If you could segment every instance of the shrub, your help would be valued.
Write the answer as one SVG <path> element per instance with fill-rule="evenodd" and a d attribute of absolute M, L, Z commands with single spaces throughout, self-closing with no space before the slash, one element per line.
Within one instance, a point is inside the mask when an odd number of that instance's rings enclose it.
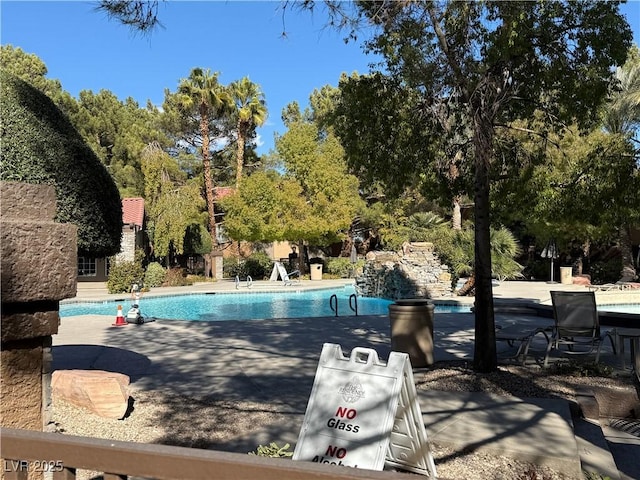
<path fill-rule="evenodd" d="M 265 279 L 271 272 L 273 262 L 266 253 L 260 252 L 256 252 L 247 258 L 244 263 L 243 270 L 243 277 L 250 276 L 255 280 Z"/>
<path fill-rule="evenodd" d="M 612 377 L 614 372 L 613 368 L 611 366 L 599 363 L 591 362 L 580 362 L 573 360 L 566 362 L 558 362 L 552 365 L 549 369 L 549 373 L 555 375 L 562 375 L 578 377 Z"/>
<path fill-rule="evenodd" d="M 622 261 L 620 257 L 616 257 L 605 261 L 600 261 L 592 263 L 590 269 L 591 280 L 593 284 L 599 284 L 614 283 L 618 281 L 620 277 L 620 273 L 622 269 Z"/>
<path fill-rule="evenodd" d="M 536 258 L 527 263 L 523 272 L 524 277 L 531 280 L 544 280 L 550 278 L 550 261 L 547 259 L 538 259 Z"/>
<path fill-rule="evenodd" d="M 273 458 L 290 457 L 293 455 L 293 452 L 289 452 L 290 444 L 286 443 L 284 446 L 280 447 L 275 442 L 271 442 L 269 446 L 260 445 L 256 451 L 249 452 L 249 455 L 254 455 Z"/>
<path fill-rule="evenodd" d="M 340 257 L 338 258 L 329 258 L 326 263 L 326 273 L 330 275 L 334 275 L 340 278 L 349 278 L 354 270 L 355 265 L 351 263 L 350 259 L 345 257 Z"/>
<path fill-rule="evenodd" d="M 266 253 L 260 252 L 255 252 L 243 261 L 238 262 L 236 258 L 225 258 L 223 261 L 223 267 L 224 277 L 233 278 L 237 276 L 243 279 L 250 275 L 255 280 L 261 280 L 266 278 L 270 275 L 273 264 L 273 262 Z"/>
<path fill-rule="evenodd" d="M 173 268 L 166 271 L 163 286 L 182 286 L 191 285 L 187 278 L 185 270 L 181 268 Z"/>
<path fill-rule="evenodd" d="M 242 261 L 238 261 L 237 257 L 223 257 L 223 276 L 227 278 L 233 278 L 236 276 L 240 276 L 242 272 Z"/>
<path fill-rule="evenodd" d="M 197 283 L 215 282 L 216 280 L 217 279 L 208 278 L 201 274 L 187 274 L 187 280 L 190 285 Z"/>
<path fill-rule="evenodd" d="M 159 263 L 155 262 L 151 262 L 148 266 L 144 278 L 144 285 L 147 287 L 158 287 L 162 285 L 165 279 L 166 272 L 164 268 Z"/>
<path fill-rule="evenodd" d="M 140 263 L 134 262 L 118 262 L 111 266 L 107 283 L 107 288 L 109 293 L 126 293 L 130 292 L 133 283 L 141 283 L 144 276 L 144 272 Z"/>

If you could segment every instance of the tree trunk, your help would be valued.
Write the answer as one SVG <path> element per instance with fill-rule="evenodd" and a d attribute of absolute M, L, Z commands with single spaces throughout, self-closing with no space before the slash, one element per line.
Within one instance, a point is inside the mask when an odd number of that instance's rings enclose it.
<path fill-rule="evenodd" d="M 620 275 L 620 281 L 629 282 L 636 280 L 637 274 L 633 260 L 633 256 L 632 243 L 630 237 L 630 231 L 628 225 L 620 226 L 619 233 L 619 246 L 622 258 L 622 269 Z"/>
<path fill-rule="evenodd" d="M 298 269 L 300 273 L 300 276 L 307 273 L 306 270 L 307 270 L 306 265 L 306 254 L 304 242 L 302 240 L 298 242 Z"/>
<path fill-rule="evenodd" d="M 475 278 L 473 274 L 468 278 L 468 279 L 463 286 L 457 293 L 458 296 L 466 296 L 471 294 L 474 293 L 475 285 Z"/>
<path fill-rule="evenodd" d="M 461 197 L 457 196 L 453 198 L 452 206 L 453 204 L 452 223 L 452 230 L 461 230 L 462 219 L 461 217 L 460 198 Z"/>
<path fill-rule="evenodd" d="M 590 250 L 590 242 L 591 241 L 587 240 L 582 244 L 581 249 L 581 255 L 578 262 L 577 269 L 577 273 L 578 275 L 582 275 L 584 271 L 584 264 L 587 259 L 588 259 Z"/>
<path fill-rule="evenodd" d="M 491 156 L 493 136 L 492 118 L 484 111 L 486 107 L 481 100 L 474 105 L 473 120 L 473 136 L 475 159 L 475 186 L 474 190 L 475 214 L 475 299 L 475 328 L 474 369 L 479 372 L 491 372 L 497 370 L 497 358 L 493 302 L 490 233 L 489 167 Z"/>
<path fill-rule="evenodd" d="M 450 184 L 453 185 L 455 181 L 459 178 L 460 174 L 458 166 L 463 161 L 463 151 L 458 150 L 450 163 L 448 176 Z M 455 195 L 452 201 L 453 206 L 452 223 L 452 230 L 461 230 L 462 220 L 461 216 L 460 199 L 461 199 L 460 195 Z"/>
<path fill-rule="evenodd" d="M 238 141 L 237 150 L 237 155 L 236 162 L 237 160 L 236 179 L 236 189 L 238 189 L 241 181 L 244 159 L 245 139 L 244 130 L 241 124 L 241 122 L 239 119 L 237 127 L 237 143 Z"/>
<path fill-rule="evenodd" d="M 211 254 L 205 254 L 203 255 L 204 265 L 204 275 L 206 278 L 213 277 L 212 259 Z"/>
<path fill-rule="evenodd" d="M 209 147 L 209 136 L 208 113 L 204 104 L 200 109 L 200 125 L 202 140 L 202 151 L 203 171 L 205 186 L 205 191 L 207 207 L 209 219 L 209 232 L 211 236 L 213 250 L 218 248 L 215 218 L 214 190 L 211 169 L 211 165 Z"/>

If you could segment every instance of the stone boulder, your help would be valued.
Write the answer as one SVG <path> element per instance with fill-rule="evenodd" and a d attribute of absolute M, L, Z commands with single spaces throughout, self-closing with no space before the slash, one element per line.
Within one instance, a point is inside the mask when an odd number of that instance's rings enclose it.
<path fill-rule="evenodd" d="M 578 276 L 573 276 L 572 281 L 573 285 L 580 285 L 589 286 L 591 285 L 590 276 L 588 275 L 576 275 Z"/>
<path fill-rule="evenodd" d="M 98 370 L 59 370 L 53 372 L 51 386 L 54 401 L 61 400 L 90 411 L 102 417 L 114 419 L 122 419 L 127 412 L 129 400 L 128 387 L 130 383 L 130 378 L 123 374 Z"/>

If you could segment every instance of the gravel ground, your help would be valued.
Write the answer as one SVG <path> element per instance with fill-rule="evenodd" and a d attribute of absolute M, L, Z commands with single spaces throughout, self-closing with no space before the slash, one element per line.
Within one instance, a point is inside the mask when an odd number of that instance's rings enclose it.
<path fill-rule="evenodd" d="M 167 444 L 196 448 L 225 450 L 225 443 L 239 435 L 246 436 L 284 418 L 280 406 L 250 402 L 210 401 L 206 403 L 164 392 L 150 391 L 133 391 L 134 408 L 124 420 L 104 419 L 60 401 L 53 402 L 53 416 L 58 432 L 68 434 L 134 442 Z M 598 385 L 603 386 L 629 387 L 631 380 L 627 378 L 590 377 L 541 373 L 540 369 L 511 366 L 501 366 L 497 372 L 489 374 L 477 374 L 463 363 L 439 364 L 429 371 L 414 374 L 418 388 L 446 391 L 480 391 L 500 395 L 510 395 L 520 397 L 564 398 L 574 401 L 576 388 Z M 494 479 L 499 480 L 553 480 L 570 478 L 545 467 L 535 466 L 509 458 L 486 454 L 460 452 L 432 443 L 432 450 L 440 478 L 478 480 Z M 95 472 L 78 471 L 78 479 L 96 478 Z"/>

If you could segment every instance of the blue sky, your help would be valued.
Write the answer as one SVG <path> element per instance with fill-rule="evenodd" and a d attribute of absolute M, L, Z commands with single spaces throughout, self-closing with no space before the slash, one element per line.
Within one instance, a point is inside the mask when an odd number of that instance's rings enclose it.
<path fill-rule="evenodd" d="M 0 0 L 0 41 L 37 55 L 48 67 L 48 77 L 60 80 L 64 89 L 76 97 L 81 90 L 109 90 L 122 100 L 131 96 L 143 107 L 149 99 L 158 106 L 163 102 L 165 88 L 175 91 L 180 80 L 188 76 L 192 68 L 201 67 L 220 72 L 220 80 L 224 85 L 246 76 L 263 88 L 269 112 L 267 124 L 259 129 L 260 141 L 259 153 L 267 153 L 273 146 L 273 132 L 285 132 L 280 117 L 282 109 L 294 99 L 304 108 L 312 91 L 327 84 L 337 85 L 341 72 L 366 73 L 373 58 L 365 56 L 358 43 L 345 44 L 340 33 L 326 28 L 323 13 L 288 12 L 283 26 L 281 3 L 276 1 L 173 1 L 160 4 L 159 15 L 164 26 L 145 36 L 133 33 L 130 29 L 94 10 L 95 2 L 27 1 Z M 636 44 L 640 44 L 640 1 L 634 0 L 621 7 L 632 27 Z M 286 28 L 287 38 L 281 35 Z"/>
<path fill-rule="evenodd" d="M 304 108 L 312 91 L 327 84 L 337 85 L 341 72 L 367 72 L 371 58 L 366 57 L 358 45 L 344 43 L 340 33 L 324 28 L 324 20 L 317 14 L 288 12 L 285 18 L 287 38 L 282 38 L 283 22 L 280 2 L 221 1 L 217 2 L 166 2 L 160 5 L 159 15 L 164 26 L 145 36 L 135 34 L 128 28 L 94 10 L 95 2 L 39 2 L 2 0 L 1 4 L 1 41 L 37 55 L 48 67 L 48 77 L 59 79 L 63 88 L 76 97 L 81 90 L 109 90 L 122 100 L 131 96 L 143 107 L 148 99 L 158 106 L 163 102 L 165 88 L 175 91 L 181 79 L 188 76 L 192 68 L 201 67 L 220 72 L 220 80 L 224 85 L 246 76 L 263 88 L 269 112 L 267 124 L 259 130 L 261 144 L 259 153 L 266 153 L 273 145 L 273 132 L 285 132 L 280 118 L 282 109 L 294 99 Z"/>

